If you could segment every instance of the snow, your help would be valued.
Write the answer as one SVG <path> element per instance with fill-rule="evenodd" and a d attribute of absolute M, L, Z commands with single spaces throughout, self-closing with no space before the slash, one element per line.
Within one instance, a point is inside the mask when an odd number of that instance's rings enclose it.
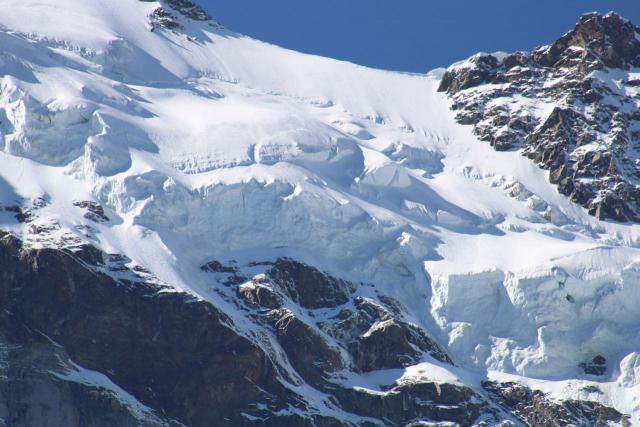
<path fill-rule="evenodd" d="M 367 282 L 402 302 L 411 311 L 407 315 L 429 329 L 470 376 L 489 371 L 542 381 L 581 380 L 578 364 L 594 354 L 605 354 L 610 368 L 623 364 L 624 376 L 606 396 L 614 406 L 638 413 L 623 391 L 637 392 L 640 313 L 639 262 L 640 226 L 600 222 L 558 193 L 541 170 L 517 152 L 497 152 L 454 121 L 445 95 L 436 92 L 442 70 L 423 75 L 387 72 L 287 50 L 216 27 L 182 19 L 184 31 L 148 30 L 148 14 L 159 4 L 124 0 L 96 1 L 0 0 L 0 7 L 11 12 L 0 15 L 0 68 L 4 76 L 0 93 L 0 204 L 7 206 L 46 195 L 50 203 L 37 212 L 42 221 L 55 221 L 61 228 L 49 241 L 40 240 L 5 212 L 0 212 L 0 228 L 22 235 L 32 245 L 56 245 L 66 233 L 86 240 L 79 227 L 91 225 L 93 241 L 109 253 L 122 253 L 177 290 L 188 292 L 221 306 L 239 325 L 249 325 L 231 304 L 222 303 L 198 268 L 209 259 L 255 259 L 279 254 L 305 260 L 356 283 Z M 90 223 L 72 201 L 89 199 L 103 204 L 113 220 L 100 224 Z M 405 374 L 417 375 L 418 365 Z"/>

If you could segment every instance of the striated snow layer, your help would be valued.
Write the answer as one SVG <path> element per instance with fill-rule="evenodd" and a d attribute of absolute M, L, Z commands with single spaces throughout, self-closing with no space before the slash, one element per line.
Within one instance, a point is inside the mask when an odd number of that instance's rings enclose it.
<path fill-rule="evenodd" d="M 444 94 L 436 93 L 442 70 L 422 75 L 387 72 L 287 50 L 237 34 L 212 23 L 194 22 L 180 16 L 181 30 L 151 29 L 150 15 L 159 3 L 128 0 L 1 0 L 0 35 L 0 205 L 29 205 L 41 198 L 36 224 L 52 229 L 45 239 L 7 212 L 0 212 L 0 228 L 21 234 L 33 246 L 60 245 L 74 237 L 91 241 L 109 253 L 122 253 L 169 285 L 220 305 L 241 325 L 243 320 L 214 291 L 198 267 L 210 259 L 260 260 L 286 254 L 357 282 L 369 282 L 409 307 L 408 318 L 430 330 L 467 374 L 443 373 L 443 379 L 506 376 L 571 397 L 569 383 L 603 382 L 605 393 L 594 398 L 638 417 L 637 387 L 640 382 L 640 262 L 640 227 L 598 221 L 554 190 L 541 170 L 517 152 L 497 152 L 454 121 Z M 104 205 L 109 221 L 96 224 L 83 217 L 85 211 L 72 202 L 86 199 Z M 605 378 L 584 376 L 578 364 L 602 354 L 609 364 Z"/>

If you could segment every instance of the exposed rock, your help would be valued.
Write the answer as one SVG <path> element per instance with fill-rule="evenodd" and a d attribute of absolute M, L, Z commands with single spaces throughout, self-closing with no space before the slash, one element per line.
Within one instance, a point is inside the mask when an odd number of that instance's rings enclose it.
<path fill-rule="evenodd" d="M 238 270 L 236 267 L 224 265 L 220 262 L 216 260 L 213 260 L 201 266 L 201 270 L 206 272 L 229 273 L 234 274 L 238 272 Z"/>
<path fill-rule="evenodd" d="M 290 362 L 294 368 L 305 380 L 313 385 L 320 386 L 325 377 L 343 368 L 342 358 L 338 350 L 332 347 L 314 329 L 294 315 L 290 310 L 280 309 L 270 313 L 279 343 L 285 351 Z"/>
<path fill-rule="evenodd" d="M 498 61 L 493 55 L 477 55 L 472 58 L 469 61 L 472 66 L 458 68 L 453 71 L 448 71 L 443 77 L 438 90 L 452 93 L 456 93 L 465 89 L 494 81 L 496 78 L 497 73 L 496 69 L 498 65 Z"/>
<path fill-rule="evenodd" d="M 11 345 L 24 345 L 21 329 L 37 331 L 63 347 L 73 361 L 85 368 L 101 372 L 144 404 L 190 425 L 211 425 L 211 420 L 227 418 L 237 425 L 247 422 L 240 414 L 243 410 L 251 413 L 254 403 L 263 402 L 265 408 L 280 409 L 290 404 L 291 394 L 279 383 L 271 362 L 263 350 L 233 330 L 229 318 L 209 304 L 176 292 L 160 293 L 157 286 L 143 282 L 135 283 L 119 282 L 90 268 L 74 256 L 55 249 L 25 249 L 15 237 L 6 234 L 0 241 L 0 298 L 3 308 L 0 318 L 0 331 Z M 98 261 L 98 256 L 89 255 L 89 262 Z M 83 407 L 75 407 L 75 411 L 83 411 Z M 96 418 L 101 414 L 85 414 Z"/>
<path fill-rule="evenodd" d="M 547 398 L 545 394 L 537 390 L 532 390 L 526 387 L 512 382 L 500 383 L 485 381 L 483 386 L 496 400 L 502 406 L 510 409 L 513 414 L 529 425 L 534 426 L 562 427 L 570 425 L 590 427 L 605 427 L 613 424 L 625 426 L 630 426 L 628 418 L 614 409 L 596 402 L 569 400 L 558 403 Z"/>
<path fill-rule="evenodd" d="M 414 383 L 398 384 L 382 392 L 374 393 L 358 389 L 336 391 L 339 401 L 351 412 L 385 419 L 387 425 L 406 425 L 411 422 L 426 421 L 432 421 L 436 425 L 440 423 L 453 423 L 458 426 L 471 426 L 484 413 L 490 417 L 494 415 L 487 402 L 470 388 L 446 383 L 422 382 Z"/>
<path fill-rule="evenodd" d="M 439 360 L 451 363 L 447 355 L 429 338 L 405 324 L 399 323 L 392 319 L 374 323 L 368 331 L 349 344 L 349 350 L 353 357 L 356 365 L 361 371 L 368 371 L 376 369 L 392 368 L 410 366 L 418 361 L 423 352 L 429 353 Z"/>
<path fill-rule="evenodd" d="M 440 346 L 420 329 L 398 318 L 397 302 L 387 297 L 380 298 L 388 306 L 396 306 L 393 311 L 366 298 L 358 297 L 355 301 L 356 312 L 342 312 L 337 323 L 332 327 L 325 326 L 332 335 L 346 343 L 347 349 L 352 356 L 357 369 L 364 371 L 388 368 L 400 368 L 417 362 L 424 353 L 431 355 L 434 359 L 447 363 L 452 363 L 450 358 Z"/>
<path fill-rule="evenodd" d="M 448 363 L 452 363 L 450 359 L 442 349 L 430 338 L 419 329 L 399 319 L 388 309 L 366 298 L 358 297 L 355 301 L 356 311 L 345 310 L 340 313 L 335 324 L 324 324 L 323 328 L 329 333 L 344 343 L 352 357 L 357 368 L 362 371 L 370 371 L 376 369 L 404 367 L 414 363 L 426 352 L 437 360 Z M 390 299 L 386 297 L 386 303 L 395 304 Z"/>
<path fill-rule="evenodd" d="M 640 40 L 635 36 L 639 29 L 630 22 L 614 13 L 610 13 L 603 16 L 597 13 L 589 13 L 582 16 L 573 30 L 566 34 L 547 48 L 537 49 L 533 55 L 533 59 L 544 66 L 571 66 L 577 63 L 582 64 L 594 63 L 593 67 L 607 66 L 606 67 L 627 69 L 632 66 L 640 66 Z M 580 47 L 581 51 L 569 50 L 573 47 Z"/>
<path fill-rule="evenodd" d="M 251 307 L 259 307 L 271 309 L 276 309 L 282 307 L 283 301 L 281 297 L 268 286 L 254 282 L 249 282 L 238 286 L 238 295 L 246 301 Z"/>
<path fill-rule="evenodd" d="M 335 278 L 309 266 L 290 259 L 283 258 L 264 267 L 269 267 L 265 274 L 256 275 L 251 281 L 240 284 L 237 288 L 237 294 L 252 308 L 274 310 L 263 314 L 263 319 L 276 328 L 278 338 L 294 367 L 305 378 L 317 385 L 320 379 L 315 368 L 309 371 L 308 366 L 324 366 L 324 374 L 333 372 L 345 365 L 336 349 L 320 336 L 321 331 L 332 337 L 351 357 L 356 369 L 364 372 L 379 369 L 405 367 L 417 362 L 426 354 L 446 363 L 453 363 L 437 343 L 420 329 L 404 321 L 399 317 L 402 310 L 397 302 L 387 297 L 381 298 L 386 304 L 394 307 L 393 311 L 369 298 L 351 297 L 349 290 L 356 288 L 354 284 Z M 287 308 L 286 299 L 296 303 L 311 315 L 303 320 Z M 322 314 L 322 309 L 331 308 L 340 305 L 345 305 L 338 314 L 328 319 Z M 219 265 L 213 265 L 216 270 L 231 271 Z"/>
<path fill-rule="evenodd" d="M 404 308 L 388 296 L 376 300 L 348 295 L 343 307 L 295 308 L 287 291 L 309 272 L 307 287 L 330 284 L 342 290 L 355 286 L 290 260 L 263 265 L 268 272 L 277 265 L 278 276 L 290 282 L 277 290 L 271 277 L 262 273 L 250 281 L 222 289 L 242 298 L 256 328 L 270 328 L 287 361 L 282 365 L 267 341 L 255 336 L 256 341 L 238 333 L 231 319 L 215 306 L 182 293 L 169 292 L 150 280 L 151 274 L 129 268 L 130 259 L 114 254 L 107 255 L 87 243 L 66 249 L 28 249 L 13 235 L 0 232 L 0 387 L 0 417 L 13 426 L 41 425 L 45 416 L 49 425 L 125 426 L 230 425 L 333 426 L 350 425 L 343 416 L 320 415 L 317 409 L 281 382 L 292 381 L 298 387 L 311 387 L 326 395 L 338 414 L 350 414 L 356 425 L 374 425 L 373 421 L 388 425 L 450 423 L 467 426 L 511 420 L 500 407 L 506 408 L 532 425 L 563 425 L 563 421 L 585 420 L 599 426 L 608 421 L 625 422 L 625 418 L 614 410 L 592 402 L 551 403 L 534 392 L 521 391 L 516 385 L 487 387 L 495 396 L 498 406 L 467 386 L 434 382 L 425 378 L 400 379 L 377 390 L 345 387 L 339 380 L 344 372 L 354 368 L 349 359 L 350 342 L 361 346 L 354 353 L 355 369 L 366 370 L 407 365 L 428 353 L 442 361 L 451 362 L 443 351 L 420 329 L 399 317 Z M 242 268 L 209 263 L 209 267 L 223 275 L 242 273 Z M 534 424 L 546 418 L 557 424 Z M 328 311 L 338 312 L 334 317 L 322 317 Z"/>
<path fill-rule="evenodd" d="M 165 28 L 171 30 L 182 28 L 182 26 L 174 15 L 168 12 L 164 9 L 162 7 L 158 7 L 153 11 L 149 17 L 151 24 L 151 31 L 154 31 L 156 26 L 160 26 Z"/>
<path fill-rule="evenodd" d="M 194 21 L 209 22 L 210 25 L 219 26 L 219 24 L 214 22 L 210 16 L 201 7 L 189 0 L 164 0 L 162 6 L 155 9 L 149 17 L 150 23 L 150 30 L 154 31 L 157 26 L 163 27 L 170 30 L 178 30 L 184 28 L 176 15 L 181 16 Z M 148 0 L 139 0 L 142 1 L 150 1 Z"/>
<path fill-rule="evenodd" d="M 227 286 L 236 285 L 244 282 L 248 279 L 240 274 L 238 268 L 233 265 L 225 265 L 220 262 L 216 260 L 213 260 L 201 266 L 200 269 L 205 272 L 214 273 L 219 273 L 227 276 L 224 282 Z"/>
<path fill-rule="evenodd" d="M 91 266 L 100 266 L 104 265 L 104 253 L 94 246 L 89 244 L 84 244 L 79 246 L 72 249 L 66 249 L 65 251 L 69 253 L 79 260 Z"/>
<path fill-rule="evenodd" d="M 95 202 L 89 201 L 74 201 L 73 205 L 84 209 L 87 211 L 83 216 L 88 219 L 94 222 L 107 222 L 111 219 L 105 215 L 104 208 L 99 204 Z"/>
<path fill-rule="evenodd" d="M 9 212 L 13 213 L 17 221 L 21 223 L 28 223 L 33 221 L 37 217 L 31 209 L 25 208 L 19 205 L 10 205 L 8 206 L 0 206 L 0 211 Z"/>
<path fill-rule="evenodd" d="M 518 53 L 499 58 L 493 55 L 479 54 L 460 65 L 452 67 L 443 76 L 439 89 L 450 94 L 458 123 L 472 125 L 475 134 L 498 150 L 519 149 L 541 167 L 550 171 L 550 181 L 558 186 L 560 192 L 586 208 L 590 214 L 602 219 L 621 221 L 640 221 L 640 171 L 636 150 L 639 136 L 633 130 L 640 121 L 635 113 L 640 107 L 639 99 L 630 78 L 623 78 L 620 85 L 611 85 L 606 74 L 610 68 L 625 74 L 627 70 L 640 64 L 640 29 L 614 13 L 603 15 L 592 13 L 583 16 L 572 30 L 551 45 L 539 48 L 530 53 Z M 529 108 L 534 103 L 541 108 Z"/>
<path fill-rule="evenodd" d="M 164 0 L 171 8 L 177 11 L 188 18 L 195 21 L 210 21 L 211 17 L 199 6 L 189 0 Z"/>
<path fill-rule="evenodd" d="M 4 323 L 1 327 L 5 330 L 10 328 L 21 336 L 10 336 L 11 341 L 20 341 L 19 345 L 7 342 L 3 337 L 0 342 L 0 426 L 92 426 L 96 427 L 117 426 L 142 426 L 146 427 L 177 426 L 182 424 L 162 416 L 136 402 L 117 390 L 106 388 L 108 381 L 95 372 L 85 372 L 71 361 L 63 348 L 52 343 L 44 336 L 16 325 Z"/>
<path fill-rule="evenodd" d="M 333 307 L 346 303 L 349 298 L 349 283 L 332 277 L 314 268 L 302 263 L 300 263 L 288 258 L 280 258 L 276 262 L 266 274 L 274 282 L 294 301 L 298 303 L 305 308 L 310 308 Z"/>
<path fill-rule="evenodd" d="M 329 320 L 322 320 L 315 323 L 316 327 L 332 336 L 342 345 L 353 358 L 353 362 L 358 370 L 364 371 L 407 366 L 418 361 L 426 353 L 440 361 L 451 363 L 450 359 L 437 343 L 419 329 L 402 320 L 388 308 L 367 298 L 359 297 L 352 298 L 350 294 L 356 285 L 333 277 L 305 264 L 286 258 L 280 258 L 267 271 L 265 275 L 254 278 L 252 283 L 246 283 L 238 286 L 238 294 L 253 307 L 272 308 L 283 307 L 285 298 L 289 298 L 303 308 L 312 309 L 332 308 L 352 302 L 355 310 L 346 307 L 336 316 Z M 289 312 L 285 317 L 302 323 L 293 333 L 302 333 L 304 323 Z M 308 324 L 310 337 L 298 337 L 300 341 L 312 339 L 314 332 Z M 386 302 L 394 306 L 398 303 L 387 297 Z M 318 314 L 317 318 L 322 319 L 322 315 Z"/>

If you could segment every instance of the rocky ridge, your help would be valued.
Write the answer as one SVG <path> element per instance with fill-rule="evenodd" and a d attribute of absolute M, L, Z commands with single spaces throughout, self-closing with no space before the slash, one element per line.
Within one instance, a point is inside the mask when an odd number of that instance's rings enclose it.
<path fill-rule="evenodd" d="M 443 75 L 439 90 L 449 93 L 458 123 L 473 126 L 473 131 L 480 139 L 488 142 L 497 150 L 519 150 L 542 168 L 549 170 L 549 180 L 558 187 L 558 191 L 584 207 L 597 218 L 626 222 L 640 220 L 640 155 L 638 148 L 640 137 L 640 29 L 615 13 L 605 14 L 591 13 L 582 16 L 574 28 L 551 45 L 538 48 L 531 52 L 519 52 L 512 54 L 479 54 L 462 63 L 453 66 Z"/>
<path fill-rule="evenodd" d="M 184 28 L 177 16 L 181 16 L 189 20 L 204 22 L 216 27 L 220 27 L 220 24 L 214 21 L 203 8 L 189 0 L 165 0 L 163 5 L 154 9 L 149 18 L 149 27 L 151 31 L 155 31 L 156 25 L 171 30 L 178 30 Z M 154 0 L 138 0 L 141 1 L 156 1 Z"/>

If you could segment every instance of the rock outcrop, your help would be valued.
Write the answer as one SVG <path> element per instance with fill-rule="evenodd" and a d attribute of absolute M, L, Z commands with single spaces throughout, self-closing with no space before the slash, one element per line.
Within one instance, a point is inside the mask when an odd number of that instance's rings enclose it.
<path fill-rule="evenodd" d="M 533 390 L 515 383 L 499 383 L 487 381 L 482 385 L 496 400 L 501 405 L 508 408 L 521 420 L 530 426 L 547 426 L 551 427 L 574 426 L 584 426 L 603 427 L 611 425 L 631 426 L 628 418 L 614 409 L 605 406 L 596 402 L 569 400 L 561 402 L 556 402 L 550 399 L 541 391 Z"/>
<path fill-rule="evenodd" d="M 40 404 L 52 408 L 68 406 L 74 419 L 88 420 L 74 425 L 126 425 L 125 421 L 107 422 L 108 404 L 99 396 L 93 402 L 91 391 L 81 387 L 82 381 L 70 386 L 60 379 L 74 377 L 68 373 L 79 369 L 100 372 L 140 402 L 164 417 L 175 418 L 188 425 L 211 425 L 211 420 L 225 419 L 237 423 L 245 422 L 241 414 L 260 401 L 268 407 L 287 408 L 291 393 L 279 383 L 275 368 L 264 350 L 234 330 L 228 317 L 211 305 L 182 293 L 167 292 L 145 281 L 116 280 L 100 272 L 102 254 L 88 247 L 85 256 L 54 249 L 26 249 L 14 236 L 6 235 L 0 241 L 0 297 L 3 309 L 0 315 L 0 332 L 8 352 L 8 372 L 14 373 L 26 364 L 32 372 L 44 371 L 56 361 L 39 357 L 42 347 L 59 348 L 66 356 L 51 373 L 8 378 L 10 388 L 46 399 L 70 392 L 75 398 L 61 403 L 45 400 Z M 20 404 L 21 394 L 5 394 L 6 420 L 14 420 L 8 425 L 29 425 L 33 402 L 29 403 L 30 411 L 24 411 Z M 37 389 L 44 386 L 57 392 L 49 394 Z M 122 417 L 133 416 L 123 409 Z M 77 401 L 71 390 L 77 389 Z M 98 405 L 103 405 L 106 410 L 101 412 Z"/>
<path fill-rule="evenodd" d="M 152 32 L 157 27 L 161 27 L 170 30 L 179 30 L 185 28 L 180 21 L 179 16 L 194 21 L 204 22 L 216 27 L 220 27 L 220 24 L 214 21 L 203 8 L 189 0 L 165 0 L 161 2 L 161 6 L 153 10 L 149 17 L 149 27 Z M 138 0 L 141 1 L 153 1 L 151 0 Z"/>
<path fill-rule="evenodd" d="M 439 89 L 450 94 L 458 123 L 472 125 L 474 133 L 482 140 L 487 141 L 497 150 L 518 149 L 542 168 L 549 170 L 549 180 L 558 186 L 558 190 L 599 218 L 625 222 L 640 220 L 640 160 L 637 151 L 640 140 L 640 92 L 633 82 L 631 68 L 640 66 L 640 29 L 613 12 L 606 15 L 590 13 L 581 17 L 575 28 L 549 46 L 539 48 L 530 53 L 520 52 L 508 55 L 479 54 L 451 68 L 444 74 Z"/>

